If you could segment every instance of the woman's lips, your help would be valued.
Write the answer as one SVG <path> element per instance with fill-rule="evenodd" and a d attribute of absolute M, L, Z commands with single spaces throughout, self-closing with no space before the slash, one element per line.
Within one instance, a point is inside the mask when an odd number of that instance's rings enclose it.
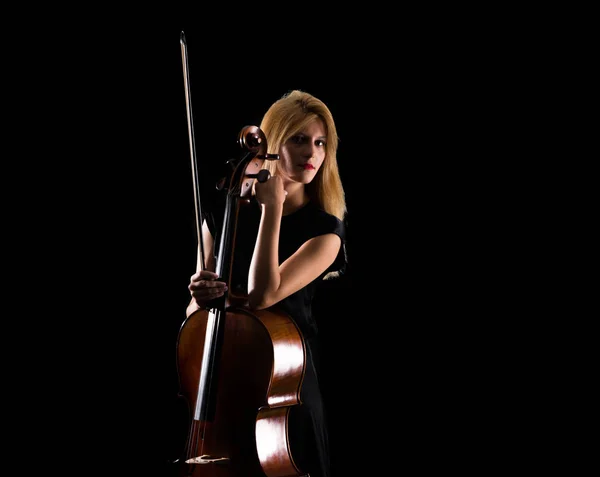
<path fill-rule="evenodd" d="M 309 163 L 302 165 L 301 167 L 305 170 L 313 170 L 314 168 L 315 167 L 311 164 L 307 164 Z"/>

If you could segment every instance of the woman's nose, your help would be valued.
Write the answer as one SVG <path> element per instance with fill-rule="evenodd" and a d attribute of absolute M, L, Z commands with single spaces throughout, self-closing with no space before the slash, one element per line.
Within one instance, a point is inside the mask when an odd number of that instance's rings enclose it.
<path fill-rule="evenodd" d="M 307 157 L 316 157 L 318 148 L 317 147 L 316 145 L 310 144 L 309 144 L 306 149 L 305 153 Z"/>

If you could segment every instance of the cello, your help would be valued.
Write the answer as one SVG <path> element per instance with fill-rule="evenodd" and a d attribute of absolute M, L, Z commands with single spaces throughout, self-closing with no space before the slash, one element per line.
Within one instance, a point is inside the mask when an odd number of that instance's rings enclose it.
<path fill-rule="evenodd" d="M 267 142 L 264 133 L 257 126 L 246 126 L 238 134 L 238 143 L 245 152 L 236 160 L 229 161 L 228 175 L 216 187 L 226 193 L 224 214 L 219 236 L 215 273 L 229 286 L 224 295 L 202 309 L 190 312 L 181 325 L 177 338 L 176 357 L 180 396 L 185 399 L 189 412 L 189 428 L 183 455 L 177 460 L 179 477 L 289 477 L 306 475 L 298 467 L 291 452 L 288 429 L 290 411 L 294 406 L 301 405 L 300 392 L 305 371 L 306 351 L 303 336 L 292 318 L 275 307 L 254 312 L 247 305 L 247 283 L 237 277 L 244 276 L 235 259 L 238 220 L 249 203 L 255 179 L 261 182 L 269 180 L 269 172 L 261 168 L 265 160 L 278 160 L 278 154 L 267 154 Z M 204 268 L 204 250 L 201 233 L 202 217 L 193 127 L 186 40 L 183 31 L 180 38 L 182 54 L 194 189 L 199 267 Z"/>

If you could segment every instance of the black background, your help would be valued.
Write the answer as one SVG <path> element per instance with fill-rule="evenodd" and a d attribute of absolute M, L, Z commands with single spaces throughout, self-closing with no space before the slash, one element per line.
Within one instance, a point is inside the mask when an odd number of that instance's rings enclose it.
<path fill-rule="evenodd" d="M 211 192 L 226 160 L 239 154 L 237 135 L 245 125 L 258 124 L 267 107 L 290 89 L 304 89 L 326 102 L 334 115 L 340 138 L 338 158 L 348 206 L 348 274 L 326 286 L 317 304 L 325 350 L 324 386 L 331 420 L 332 460 L 338 474 L 410 467 L 465 469 L 490 451 L 482 439 L 498 426 L 492 402 L 497 355 L 490 354 L 505 306 L 498 277 L 511 240 L 503 227 L 502 186 L 505 147 L 499 138 L 509 126 L 503 119 L 508 103 L 492 61 L 493 49 L 483 60 L 481 47 L 457 34 L 449 42 L 446 30 L 411 30 L 411 34 L 349 35 L 288 44 L 278 52 L 274 38 L 248 36 L 237 42 L 224 31 L 217 34 L 194 28 L 71 30 L 55 37 L 51 46 L 37 42 L 41 54 L 54 60 L 38 72 L 44 81 L 37 121 L 47 123 L 48 139 L 39 192 L 44 243 L 48 251 L 42 263 L 47 308 L 59 319 L 43 320 L 51 335 L 43 336 L 45 370 L 40 377 L 51 412 L 45 427 L 63 431 L 58 460 L 111 469 L 112 475 L 166 475 L 166 462 L 178 456 L 187 432 L 178 392 L 175 358 L 176 340 L 189 298 L 187 283 L 195 268 L 196 248 L 192 181 L 180 38 L 183 29 L 188 45 L 197 156 L 204 170 L 203 186 Z"/>

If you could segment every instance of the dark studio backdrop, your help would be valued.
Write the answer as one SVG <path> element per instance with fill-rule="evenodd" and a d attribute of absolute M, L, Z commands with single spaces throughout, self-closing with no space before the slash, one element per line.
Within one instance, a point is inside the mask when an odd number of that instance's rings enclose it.
<path fill-rule="evenodd" d="M 348 271 L 338 280 L 325 283 L 316 305 L 325 352 L 323 383 L 330 415 L 333 464 L 337 475 L 362 469 L 395 469 L 405 464 L 458 469 L 472 458 L 465 449 L 476 444 L 494 419 L 479 410 L 488 388 L 474 385 L 494 367 L 482 364 L 483 349 L 491 343 L 490 329 L 476 318 L 481 311 L 495 321 L 499 306 L 485 282 L 489 265 L 503 253 L 492 239 L 497 204 L 490 200 L 491 168 L 476 160 L 489 131 L 483 124 L 497 103 L 470 74 L 471 53 L 450 54 L 423 37 L 418 47 L 399 50 L 385 39 L 362 42 L 361 37 L 337 38 L 329 51 L 299 44 L 267 64 L 261 43 L 241 47 L 193 27 L 184 29 L 188 47 L 196 149 L 206 196 L 211 195 L 228 159 L 239 156 L 238 133 L 245 125 L 257 125 L 270 104 L 291 89 L 302 89 L 322 99 L 331 108 L 340 136 L 338 159 L 348 206 Z M 110 457 L 103 463 L 114 469 L 139 467 L 157 475 L 180 453 L 188 431 L 178 389 L 175 358 L 177 334 L 189 300 L 187 284 L 195 268 L 197 240 L 195 233 L 192 175 L 179 29 L 82 33 L 74 72 L 67 86 L 74 97 L 68 130 L 80 139 L 71 145 L 77 181 L 70 181 L 64 201 L 66 241 L 60 241 L 60 265 L 68 276 L 72 319 L 62 326 L 79 337 L 67 340 L 70 351 L 64 358 L 66 399 L 59 399 L 69 415 L 70 455 L 77 459 L 95 452 Z M 95 424 L 93 432 L 78 419 L 84 415 Z M 499 149 L 488 145 L 493 164 Z"/>

